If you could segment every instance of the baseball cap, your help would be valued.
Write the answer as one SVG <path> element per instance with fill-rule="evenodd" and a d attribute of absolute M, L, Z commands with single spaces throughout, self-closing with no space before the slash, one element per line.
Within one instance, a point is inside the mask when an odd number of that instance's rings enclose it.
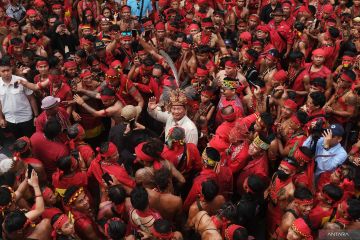
<path fill-rule="evenodd" d="M 332 126 L 331 124 L 329 128 L 332 132 L 333 136 L 343 136 L 344 132 L 344 129 L 342 125 L 340 124 L 332 124 Z"/>
<path fill-rule="evenodd" d="M 42 101 L 41 108 L 45 110 L 49 109 L 56 106 L 60 101 L 60 98 L 56 98 L 52 96 L 49 96 L 45 97 Z"/>

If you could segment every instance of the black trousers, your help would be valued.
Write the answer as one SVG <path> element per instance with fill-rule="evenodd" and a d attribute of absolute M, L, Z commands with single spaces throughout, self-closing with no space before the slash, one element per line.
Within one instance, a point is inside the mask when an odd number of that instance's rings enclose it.
<path fill-rule="evenodd" d="M 35 131 L 34 122 L 33 124 L 33 119 L 30 120 L 25 122 L 19 123 L 14 124 L 14 123 L 7 122 L 7 127 L 3 130 L 6 132 L 11 132 L 14 136 L 17 139 L 23 136 L 31 137 L 32 135 Z"/>

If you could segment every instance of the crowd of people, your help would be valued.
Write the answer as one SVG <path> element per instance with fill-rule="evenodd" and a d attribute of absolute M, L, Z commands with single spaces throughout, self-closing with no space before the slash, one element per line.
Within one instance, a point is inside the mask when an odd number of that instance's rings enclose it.
<path fill-rule="evenodd" d="M 360 126 L 359 122 L 360 86 L 360 0 L 218 0 L 214 1 L 198 0 L 130 0 L 126 1 L 110 0 L 3 0 L 0 4 L 0 142 L 3 152 L 0 156 L 0 205 L 1 239 L 75 240 L 82 239 L 224 240 L 270 239 L 283 240 L 311 240 L 326 232 L 360 230 Z"/>

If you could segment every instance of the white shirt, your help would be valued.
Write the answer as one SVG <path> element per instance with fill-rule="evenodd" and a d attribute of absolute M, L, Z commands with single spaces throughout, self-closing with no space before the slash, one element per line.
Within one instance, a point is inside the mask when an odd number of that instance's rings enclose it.
<path fill-rule="evenodd" d="M 0 76 L 0 101 L 2 108 L 2 112 L 5 117 L 6 121 L 10 122 L 15 124 L 25 122 L 31 120 L 33 116 L 32 109 L 29 101 L 27 97 L 33 93 L 33 91 L 29 89 L 24 87 L 23 85 L 19 83 L 16 89 L 13 84 L 21 79 L 26 80 L 23 78 L 12 74 L 12 78 L 9 84 L 6 84 Z"/>
<path fill-rule="evenodd" d="M 158 107 L 154 110 L 150 110 L 148 107 L 148 112 L 150 116 L 157 120 L 166 124 L 165 127 L 165 140 L 167 140 L 168 136 L 169 130 L 174 127 L 180 127 L 184 129 L 185 131 L 185 142 L 188 143 L 194 143 L 196 146 L 198 142 L 198 131 L 196 125 L 186 116 L 185 116 L 180 120 L 176 122 L 173 117 L 169 112 L 162 112 L 160 108 Z"/>

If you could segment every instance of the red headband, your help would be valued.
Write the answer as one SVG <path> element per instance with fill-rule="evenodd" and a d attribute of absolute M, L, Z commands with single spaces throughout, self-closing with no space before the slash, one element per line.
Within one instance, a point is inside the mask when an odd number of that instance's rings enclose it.
<path fill-rule="evenodd" d="M 286 99 L 283 104 L 284 106 L 285 107 L 293 111 L 296 111 L 297 109 L 297 105 L 294 101 L 290 99 Z"/>
<path fill-rule="evenodd" d="M 62 8 L 62 5 L 60 4 L 53 4 L 52 7 L 52 9 Z"/>
<path fill-rule="evenodd" d="M 280 70 L 276 72 L 273 76 L 273 78 L 275 81 L 283 83 L 284 82 L 287 80 L 287 74 L 284 70 Z"/>
<path fill-rule="evenodd" d="M 283 160 L 284 161 L 281 161 L 280 165 L 286 166 L 289 170 L 293 171 L 297 169 L 297 167 L 293 165 L 288 162 Z"/>
<path fill-rule="evenodd" d="M 147 22 L 143 23 L 143 27 L 148 27 L 152 25 L 152 21 L 145 21 Z"/>
<path fill-rule="evenodd" d="M 81 38 L 80 41 L 80 46 L 88 45 L 92 45 L 92 42 L 90 40 L 83 38 Z"/>
<path fill-rule="evenodd" d="M 184 49 L 189 49 L 191 46 L 191 44 L 184 42 L 181 43 L 181 48 Z"/>
<path fill-rule="evenodd" d="M 214 22 L 202 22 L 201 24 L 203 28 L 210 28 L 214 26 L 213 23 Z"/>
<path fill-rule="evenodd" d="M 113 68 L 118 68 L 120 66 L 121 68 L 122 64 L 119 60 L 113 60 L 115 61 L 111 62 L 110 67 Z"/>
<path fill-rule="evenodd" d="M 104 101 L 111 100 L 115 98 L 115 96 L 105 95 L 100 95 L 101 100 Z"/>
<path fill-rule="evenodd" d="M 342 60 L 353 61 L 354 59 L 354 57 L 348 56 L 347 57 L 346 55 L 342 57 Z"/>
<path fill-rule="evenodd" d="M 313 56 L 320 56 L 324 57 L 325 55 L 325 51 L 323 49 L 319 48 L 317 49 L 315 49 L 312 53 Z"/>
<path fill-rule="evenodd" d="M 250 59 L 248 60 L 254 60 L 252 61 L 256 60 L 254 56 L 250 55 L 246 50 L 245 53 L 246 54 L 244 54 L 246 58 Z"/>
<path fill-rule="evenodd" d="M 36 63 L 36 67 L 38 67 L 42 65 L 47 65 L 48 67 L 48 62 L 46 61 L 39 61 Z"/>
<path fill-rule="evenodd" d="M 43 194 L 43 198 L 46 199 L 48 199 L 52 196 L 53 192 L 51 189 L 52 188 L 46 187 L 45 187 L 42 193 Z"/>
<path fill-rule="evenodd" d="M 76 68 L 77 66 L 76 62 L 74 61 L 69 61 L 64 63 L 64 67 L 68 69 L 69 68 Z"/>
<path fill-rule="evenodd" d="M 158 30 L 165 30 L 165 24 L 163 22 L 159 22 L 155 25 L 155 29 Z"/>
<path fill-rule="evenodd" d="M 34 9 L 30 9 L 26 11 L 26 15 L 28 16 L 32 16 L 37 15 L 37 13 Z"/>
<path fill-rule="evenodd" d="M 295 201 L 300 205 L 306 205 L 313 204 L 314 202 L 314 200 L 312 199 L 299 199 L 295 198 Z"/>
<path fill-rule="evenodd" d="M 214 95 L 215 94 L 211 91 L 207 90 L 203 90 L 202 92 L 201 90 L 201 94 L 206 96 L 210 98 L 212 98 Z"/>
<path fill-rule="evenodd" d="M 147 142 L 143 142 L 139 144 L 135 147 L 135 153 L 138 159 L 146 162 L 153 162 L 155 159 L 152 157 L 143 152 L 142 147 L 143 149 L 143 147 L 146 143 Z"/>
<path fill-rule="evenodd" d="M 284 7 L 291 7 L 291 4 L 287 2 L 285 2 L 281 5 Z"/>
<path fill-rule="evenodd" d="M 229 60 L 225 62 L 225 66 L 227 67 L 236 68 L 237 67 L 237 63 L 230 60 Z"/>
<path fill-rule="evenodd" d="M 34 37 L 33 36 L 29 42 L 30 43 L 35 43 L 35 45 L 38 41 L 38 39 Z"/>
<path fill-rule="evenodd" d="M 111 142 L 109 142 L 108 146 L 108 150 L 104 153 L 100 153 L 100 148 L 95 149 L 99 152 L 99 154 L 100 156 L 104 158 L 107 158 L 113 155 L 118 151 L 116 145 Z"/>
<path fill-rule="evenodd" d="M 209 72 L 207 69 L 197 68 L 196 74 L 198 75 L 196 76 L 206 76 L 210 73 Z"/>
<path fill-rule="evenodd" d="M 80 78 L 82 79 L 93 75 L 92 74 L 90 71 L 84 71 L 84 72 L 80 74 Z"/>
<path fill-rule="evenodd" d="M 225 231 L 225 240 L 233 240 L 233 236 L 235 231 L 240 228 L 241 229 L 243 229 L 243 227 L 239 225 L 233 224 L 232 224 L 226 228 Z"/>

